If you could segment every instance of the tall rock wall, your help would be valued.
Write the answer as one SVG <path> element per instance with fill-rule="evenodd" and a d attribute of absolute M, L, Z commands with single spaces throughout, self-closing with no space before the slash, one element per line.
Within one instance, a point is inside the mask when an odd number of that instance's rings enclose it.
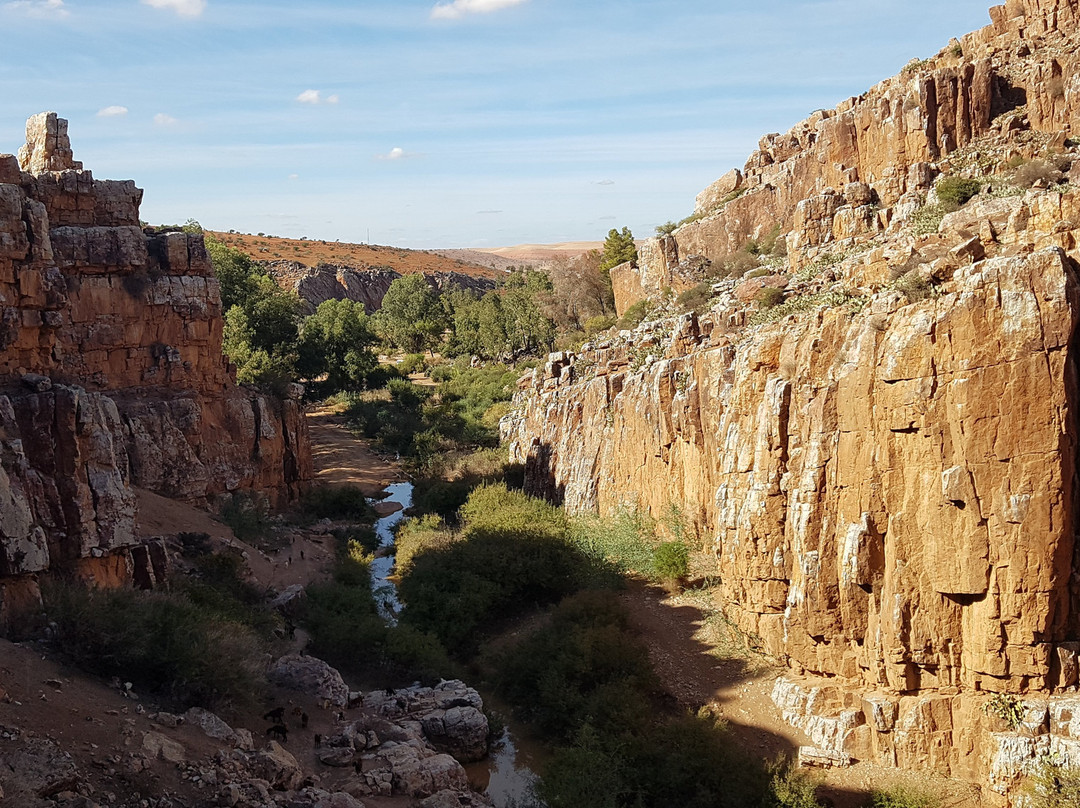
<path fill-rule="evenodd" d="M 45 112 L 27 122 L 27 142 L 18 156 L 0 155 L 0 619 L 26 576 L 56 568 L 71 569 L 134 544 L 135 485 L 175 498 L 200 501 L 228 492 L 255 491 L 278 503 L 295 496 L 311 475 L 307 434 L 297 397 L 281 400 L 238 387 L 221 351 L 223 327 L 219 292 L 201 236 L 177 232 L 142 231 L 138 216 L 142 193 L 132 182 L 99 181 L 73 160 L 65 121 Z"/>
<path fill-rule="evenodd" d="M 942 158 L 940 132 L 968 145 L 971 159 L 1001 161 L 1026 142 L 1056 149 L 1065 164 L 1080 165 L 1080 151 L 1065 137 L 1028 132 L 1028 141 L 980 113 L 1031 74 L 1031 59 L 1070 65 L 1078 2 L 1018 2 L 992 11 L 993 25 L 963 39 L 964 56 L 983 60 L 889 80 L 838 115 L 818 115 L 804 138 L 766 160 L 764 146 L 745 173 L 722 184 L 758 188 L 726 203 L 722 214 L 675 232 L 676 249 L 643 250 L 670 265 L 707 226 L 734 244 L 754 232 L 755 204 L 776 221 L 788 215 L 789 261 L 802 271 L 777 281 L 788 301 L 772 311 L 752 302 L 762 281 L 716 280 L 711 311 L 663 319 L 601 338 L 575 354 L 557 354 L 521 383 L 514 413 L 502 425 L 513 459 L 526 465 L 526 487 L 580 512 L 642 509 L 660 518 L 677 504 L 716 559 L 718 603 L 733 622 L 790 669 L 772 696 L 787 720 L 810 736 L 809 759 L 840 765 L 859 760 L 940 772 L 979 785 L 987 806 L 1019 805 L 1023 777 L 1047 756 L 1080 767 L 1080 612 L 1080 544 L 1076 541 L 1080 384 L 1077 350 L 1080 316 L 1080 197 L 1070 186 L 980 195 L 927 234 L 911 218 L 936 173 L 962 167 Z M 872 102 L 904 87 L 942 102 L 944 85 L 965 98 L 930 126 L 925 115 L 871 114 Z M 1025 123 L 1062 127 L 1070 89 L 1045 108 L 1031 85 Z M 839 161 L 831 150 L 837 142 L 892 144 L 856 161 Z M 1008 41 L 1020 66 L 1002 56 Z"/>

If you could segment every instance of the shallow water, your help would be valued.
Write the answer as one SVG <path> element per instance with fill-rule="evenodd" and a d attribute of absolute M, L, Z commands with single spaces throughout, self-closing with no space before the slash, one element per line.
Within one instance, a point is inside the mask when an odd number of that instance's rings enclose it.
<path fill-rule="evenodd" d="M 515 732 L 512 726 L 507 724 L 501 737 L 494 745 L 488 758 L 466 767 L 470 782 L 484 790 L 498 808 L 530 804 L 531 787 L 537 778 L 532 769 L 541 752 L 525 740 L 523 734 Z M 405 517 L 405 510 L 412 505 L 413 483 L 403 482 L 388 485 L 385 489 L 387 495 L 382 502 L 399 504 L 402 508 L 376 521 L 375 529 L 382 552 L 370 565 L 373 589 L 380 615 L 391 625 L 396 625 L 402 606 L 398 599 L 396 584 L 390 579 L 395 561 L 393 553 L 394 541 L 394 529 Z M 481 694 L 488 703 L 489 696 Z"/>
<path fill-rule="evenodd" d="M 374 594 L 380 615 L 391 625 L 395 625 L 402 605 L 398 599 L 396 585 L 388 579 L 391 574 L 395 559 L 391 551 L 374 559 L 371 565 L 371 572 Z M 413 483 L 401 482 L 388 485 L 384 490 L 388 495 L 381 502 L 398 503 L 402 508 L 376 521 L 375 528 L 380 548 L 392 549 L 394 545 L 394 527 L 405 518 L 405 510 L 412 505 Z"/>

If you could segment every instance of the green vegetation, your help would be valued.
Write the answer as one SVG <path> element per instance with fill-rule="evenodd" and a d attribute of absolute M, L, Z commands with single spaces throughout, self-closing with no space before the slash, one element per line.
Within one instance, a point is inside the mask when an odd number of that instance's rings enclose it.
<path fill-rule="evenodd" d="M 934 295 L 934 290 L 928 278 L 923 275 L 918 269 L 913 269 L 902 275 L 894 281 L 893 286 L 905 296 L 910 303 L 918 302 Z"/>
<path fill-rule="evenodd" d="M 995 716 L 1002 720 L 1013 730 L 1017 729 L 1022 722 L 1024 713 L 1023 704 L 1017 696 L 1010 694 L 995 694 L 983 705 L 983 709 L 986 714 Z"/>
<path fill-rule="evenodd" d="M 871 808 L 939 808 L 941 801 L 937 796 L 902 786 L 898 786 L 885 789 L 875 790 L 871 793 Z"/>
<path fill-rule="evenodd" d="M 669 582 L 677 582 L 685 579 L 689 571 L 690 552 L 688 546 L 679 540 L 661 543 L 654 551 L 654 567 L 658 576 L 663 580 Z"/>
<path fill-rule="evenodd" d="M 678 228 L 679 224 L 671 221 L 666 222 L 666 223 L 656 226 L 655 230 L 656 236 L 666 236 L 670 235 Z"/>
<path fill-rule="evenodd" d="M 251 704 L 266 687 L 261 674 L 264 642 L 249 625 L 231 615 L 243 606 L 223 593 L 215 604 L 205 597 L 199 604 L 186 595 L 129 590 L 92 590 L 80 585 L 57 584 L 46 588 L 44 596 L 48 618 L 55 626 L 57 644 L 77 665 L 105 676 L 116 675 L 153 690 L 183 706 L 238 707 Z"/>
<path fill-rule="evenodd" d="M 427 538 L 416 528 L 406 542 L 407 565 L 399 586 L 400 595 L 407 605 L 404 618 L 409 624 L 437 636 L 447 648 L 466 649 L 476 646 L 478 628 L 553 602 L 580 589 L 587 577 L 587 560 L 570 542 L 566 516 L 556 507 L 498 484 L 476 488 L 461 509 L 462 528 L 451 536 L 432 523 Z"/>
<path fill-rule="evenodd" d="M 636 261 L 638 256 L 633 235 L 628 227 L 623 227 L 621 231 L 610 229 L 604 243 L 599 267 L 603 271 L 608 271 L 612 268 L 628 261 Z"/>
<path fill-rule="evenodd" d="M 633 329 L 643 321 L 650 314 L 654 307 L 648 300 L 641 300 L 630 306 L 616 324 L 616 328 L 622 330 Z"/>
<path fill-rule="evenodd" d="M 679 294 L 676 300 L 676 304 L 684 311 L 691 311 L 696 313 L 700 313 L 707 310 L 712 299 L 712 283 L 708 281 L 704 281 L 694 287 Z"/>
<path fill-rule="evenodd" d="M 231 528 L 236 537 L 246 542 L 259 544 L 266 541 L 270 538 L 273 526 L 269 514 L 269 509 L 265 498 L 242 492 L 238 492 L 224 499 L 219 509 L 219 520 Z"/>
<path fill-rule="evenodd" d="M 383 299 L 381 307 L 373 318 L 375 327 L 381 337 L 396 348 L 413 353 L 432 348 L 440 342 L 442 335 L 448 324 L 445 310 L 441 304 L 439 296 L 422 273 L 415 273 L 393 280 Z"/>
<path fill-rule="evenodd" d="M 369 566 L 370 560 L 360 545 L 352 541 L 343 541 L 339 550 L 339 559 L 329 582 L 308 585 L 303 613 L 304 624 L 311 636 L 311 648 L 316 655 L 345 670 L 379 674 L 402 682 L 418 677 L 425 681 L 433 682 L 453 672 L 454 668 L 438 640 L 407 625 L 388 626 L 379 613 L 373 596 Z"/>
<path fill-rule="evenodd" d="M 784 290 L 776 287 L 766 286 L 759 290 L 754 299 L 760 309 L 765 310 L 771 309 L 783 303 L 785 299 L 785 295 Z"/>
<path fill-rule="evenodd" d="M 469 291 L 458 290 L 444 297 L 444 305 L 449 312 L 452 334 L 445 350 L 448 355 L 472 355 L 491 360 L 508 359 L 549 349 L 556 337 L 553 322 L 541 312 L 540 302 L 553 292 L 553 284 L 546 274 L 535 271 L 512 272 L 501 284 L 499 290 L 490 292 L 479 298 Z"/>
<path fill-rule="evenodd" d="M 297 332 L 302 303 L 295 294 L 286 292 L 277 285 L 265 270 L 243 253 L 207 236 L 206 244 L 221 290 L 222 308 L 225 319 L 224 352 L 237 367 L 237 377 L 240 382 L 275 387 L 295 378 Z"/>
<path fill-rule="evenodd" d="M 346 300 L 327 300 L 321 304 L 313 315 L 304 320 L 300 331 L 297 369 L 301 377 L 309 381 L 318 396 L 363 387 L 376 368 L 377 358 L 371 349 L 376 339 L 362 304 Z"/>
<path fill-rule="evenodd" d="M 940 178 L 935 185 L 935 192 L 941 204 L 945 206 L 947 211 L 952 211 L 961 207 L 981 191 L 982 183 L 978 180 L 952 175 Z"/>
<path fill-rule="evenodd" d="M 827 308 L 833 308 L 843 306 L 854 312 L 861 311 L 868 299 L 861 296 L 857 296 L 845 291 L 828 291 L 811 295 L 802 295 L 790 297 L 780 304 L 754 313 L 749 319 L 749 325 L 758 325 L 770 322 L 775 322 L 793 314 Z"/>
<path fill-rule="evenodd" d="M 1026 784 L 1027 795 L 1027 805 L 1031 808 L 1074 808 L 1080 804 L 1080 768 L 1065 765 L 1053 757 L 1046 757 L 1041 760 L 1034 773 L 1030 775 Z"/>
<path fill-rule="evenodd" d="M 347 485 L 328 486 L 324 485 L 310 489 L 303 497 L 300 504 L 302 512 L 313 519 L 328 519 L 372 522 L 376 517 L 374 510 L 361 489 L 357 486 Z"/>
<path fill-rule="evenodd" d="M 910 221 L 913 234 L 917 236 L 929 235 L 938 231 L 944 216 L 948 211 L 943 204 L 927 204 L 918 209 L 911 217 Z"/>

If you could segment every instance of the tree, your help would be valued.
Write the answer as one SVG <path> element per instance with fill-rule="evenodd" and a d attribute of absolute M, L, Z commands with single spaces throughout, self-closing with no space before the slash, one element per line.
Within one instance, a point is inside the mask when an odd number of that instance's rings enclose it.
<path fill-rule="evenodd" d="M 432 348 L 440 342 L 443 332 L 447 326 L 447 316 L 438 296 L 423 274 L 415 273 L 398 278 L 392 283 L 383 299 L 381 308 L 373 318 L 376 329 L 382 337 L 399 349 L 411 352 Z"/>
<path fill-rule="evenodd" d="M 610 230 L 605 241 L 601 257 L 600 270 L 605 271 L 628 261 L 636 261 L 638 256 L 634 238 L 629 228 L 623 227 L 621 232 L 614 229 Z"/>
<path fill-rule="evenodd" d="M 302 378 L 313 380 L 325 374 L 326 378 L 318 385 L 327 394 L 361 387 L 377 365 L 377 358 L 370 348 L 375 342 L 375 337 L 362 304 L 347 300 L 331 300 L 321 303 L 316 312 L 305 320 L 301 327 L 297 368 Z"/>
<path fill-rule="evenodd" d="M 601 256 L 599 250 L 591 250 L 581 255 L 553 261 L 549 269 L 552 288 L 551 294 L 542 297 L 541 302 L 548 316 L 562 328 L 579 329 L 590 319 L 615 314 L 614 299 L 609 272 L 600 270 Z"/>
<path fill-rule="evenodd" d="M 220 287 L 225 322 L 223 351 L 236 366 L 238 382 L 271 386 L 278 386 L 294 377 L 298 326 L 302 304 L 297 294 L 281 289 L 265 270 L 243 253 L 207 236 L 206 243 Z"/>

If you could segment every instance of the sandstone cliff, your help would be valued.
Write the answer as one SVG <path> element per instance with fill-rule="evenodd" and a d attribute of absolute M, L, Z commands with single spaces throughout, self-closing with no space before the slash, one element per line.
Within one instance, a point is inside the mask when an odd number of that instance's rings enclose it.
<path fill-rule="evenodd" d="M 729 251 L 776 220 L 787 223 L 787 302 L 771 311 L 748 304 L 762 281 L 718 280 L 710 312 L 661 319 L 551 359 L 523 382 L 515 413 L 503 422 L 513 459 L 526 464 L 527 486 L 577 511 L 640 508 L 660 517 L 672 503 L 681 507 L 716 558 L 718 597 L 729 618 L 793 671 L 773 693 L 785 716 L 814 739 L 807 757 L 839 765 L 858 760 L 939 771 L 986 787 L 985 805 L 1013 804 L 1022 775 L 1045 754 L 1079 766 L 1080 576 L 1076 497 L 1080 400 L 1076 348 L 1080 309 L 1080 198 L 1066 185 L 1022 191 L 995 185 L 1012 158 L 1042 154 L 1080 165 L 1080 155 L 1066 135 L 1078 102 L 1072 88 L 1074 54 L 1080 41 L 1080 3 L 1029 0 L 992 10 L 993 25 L 831 113 L 820 113 L 785 137 L 768 136 L 743 173 L 725 179 L 723 208 L 649 247 L 623 287 L 654 295 L 678 276 L 679 251 Z M 938 174 L 962 171 L 981 178 L 987 189 L 966 206 L 921 230 L 913 217 Z M 713 204 L 720 190 L 710 189 L 698 200 Z"/>
<path fill-rule="evenodd" d="M 0 625 L 10 609 L 35 596 L 37 573 L 60 569 L 115 579 L 131 575 L 136 486 L 193 502 L 236 491 L 259 492 L 275 503 L 293 497 L 311 476 L 306 429 L 296 397 L 281 400 L 239 387 L 221 352 L 222 330 L 219 289 L 200 235 L 142 230 L 138 216 L 142 193 L 132 182 L 100 181 L 73 159 L 65 121 L 45 112 L 27 122 L 27 143 L 16 156 L 0 154 Z"/>
<path fill-rule="evenodd" d="M 1073 0 L 1014 0 L 991 9 L 991 25 L 953 42 L 929 60 L 911 62 L 901 73 L 830 110 L 819 110 L 784 134 L 766 134 L 742 170 L 729 172 L 698 196 L 693 217 L 670 238 L 649 240 L 637 266 L 625 265 L 612 273 L 620 315 L 639 298 L 658 298 L 666 287 L 679 291 L 700 282 L 701 276 L 678 271 L 680 257 L 698 256 L 716 262 L 739 250 L 750 239 L 762 239 L 777 223 L 788 237 L 789 258 L 795 270 L 814 259 L 823 246 L 887 229 L 897 204 L 927 193 L 938 171 L 959 168 L 964 148 L 989 137 L 1014 136 L 1012 148 L 996 156 L 999 165 L 1024 150 L 1022 132 L 1070 135 L 1080 110 L 1077 41 L 1078 10 Z"/>

